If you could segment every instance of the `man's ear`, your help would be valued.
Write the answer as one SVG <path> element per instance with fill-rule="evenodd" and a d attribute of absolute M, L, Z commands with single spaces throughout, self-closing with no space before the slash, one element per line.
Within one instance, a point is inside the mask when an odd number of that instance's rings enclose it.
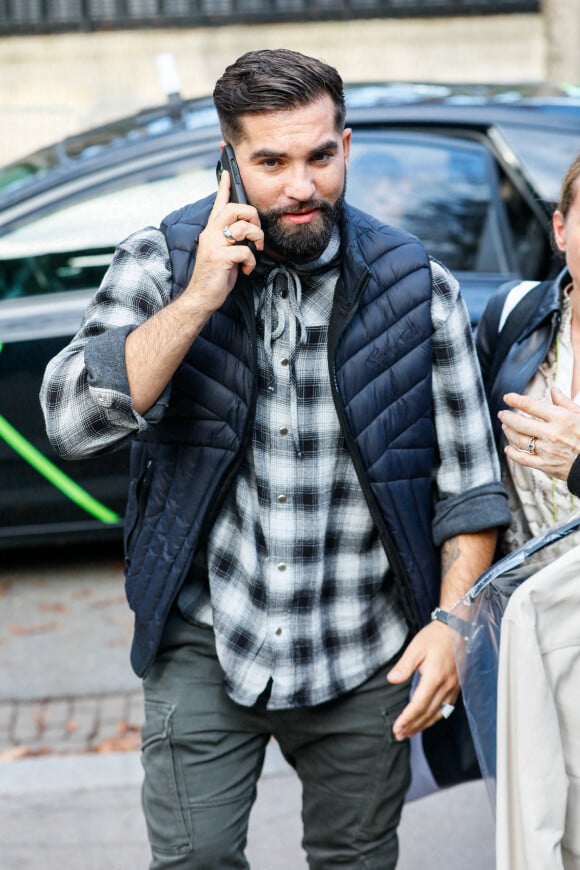
<path fill-rule="evenodd" d="M 345 128 L 342 135 L 342 139 L 344 155 L 346 167 L 348 171 L 350 148 L 351 142 L 352 132 L 351 128 Z"/>

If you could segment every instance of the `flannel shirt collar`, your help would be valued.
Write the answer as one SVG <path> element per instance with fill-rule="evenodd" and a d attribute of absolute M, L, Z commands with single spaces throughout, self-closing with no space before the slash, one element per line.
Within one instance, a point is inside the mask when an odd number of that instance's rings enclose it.
<path fill-rule="evenodd" d="M 280 337 L 288 330 L 288 341 L 290 349 L 290 372 L 291 402 L 294 436 L 298 455 L 300 455 L 300 444 L 297 424 L 298 420 L 296 386 L 294 363 L 296 347 L 306 342 L 306 327 L 302 311 L 303 278 L 308 286 L 309 281 L 330 271 L 338 265 L 340 253 L 340 233 L 337 225 L 335 226 L 328 244 L 322 254 L 316 259 L 303 263 L 277 263 L 266 257 L 261 257 L 254 273 L 260 280 L 257 285 L 255 304 L 257 320 L 263 337 L 266 364 L 267 368 L 266 378 L 269 392 L 275 392 L 275 379 L 273 365 L 273 342 Z"/>

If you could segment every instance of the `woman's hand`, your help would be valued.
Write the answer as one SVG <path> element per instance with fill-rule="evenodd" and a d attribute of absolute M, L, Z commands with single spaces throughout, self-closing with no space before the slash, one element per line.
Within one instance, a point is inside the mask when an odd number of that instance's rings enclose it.
<path fill-rule="evenodd" d="M 553 388 L 551 392 L 552 401 L 537 399 L 514 393 L 509 393 L 504 396 L 504 400 L 514 411 L 500 411 L 498 415 L 508 444 L 505 449 L 506 456 L 521 465 L 540 470 L 551 476 L 566 481 L 572 464 L 580 453 L 580 406 L 569 399 L 557 388 Z"/>

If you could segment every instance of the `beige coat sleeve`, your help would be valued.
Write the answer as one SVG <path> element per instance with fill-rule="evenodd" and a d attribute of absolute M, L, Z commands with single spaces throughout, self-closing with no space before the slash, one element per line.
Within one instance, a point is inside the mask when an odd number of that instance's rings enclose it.
<path fill-rule="evenodd" d="M 580 549 L 578 545 L 529 579 L 514 593 L 506 609 L 502 623 L 498 681 L 497 781 L 497 870 L 580 870 Z"/>

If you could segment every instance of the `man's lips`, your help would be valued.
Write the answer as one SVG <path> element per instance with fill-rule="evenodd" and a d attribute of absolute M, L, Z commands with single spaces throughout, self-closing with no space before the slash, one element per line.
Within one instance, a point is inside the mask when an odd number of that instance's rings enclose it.
<path fill-rule="evenodd" d="M 283 219 L 293 224 L 298 225 L 306 224 L 312 222 L 318 215 L 319 211 L 318 208 L 304 212 L 298 213 L 293 213 L 287 212 L 282 215 Z"/>

